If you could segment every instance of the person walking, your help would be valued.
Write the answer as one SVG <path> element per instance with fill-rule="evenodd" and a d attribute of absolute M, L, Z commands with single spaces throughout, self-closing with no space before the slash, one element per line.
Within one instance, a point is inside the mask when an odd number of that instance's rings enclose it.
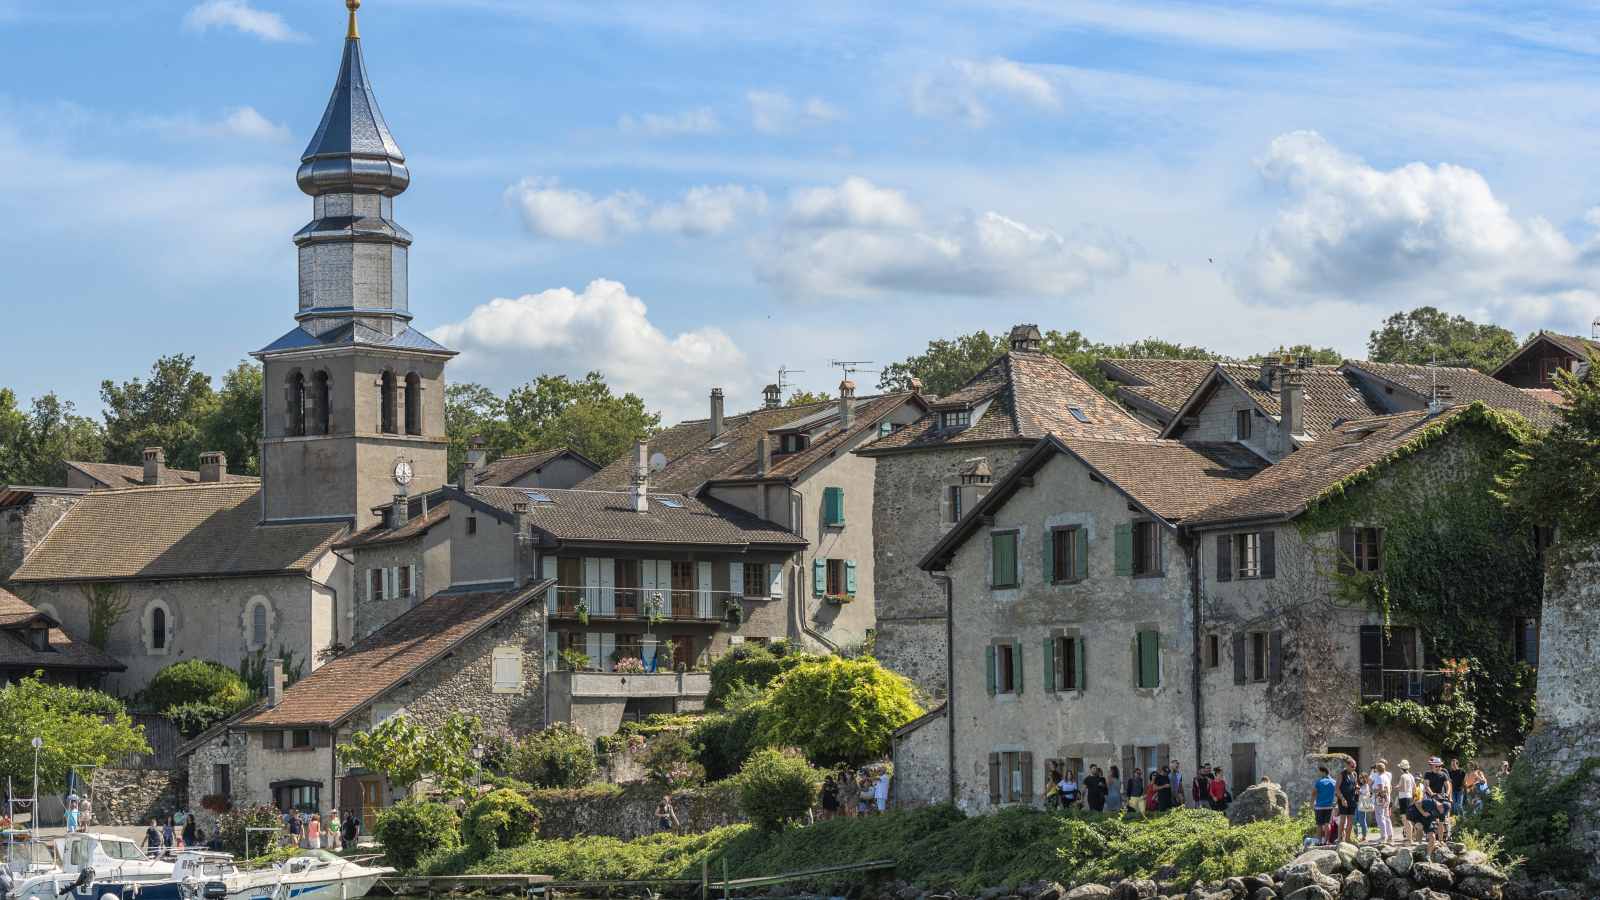
<path fill-rule="evenodd" d="M 78 809 L 80 814 L 79 823 L 81 829 L 87 829 L 92 823 L 92 801 L 87 796 L 79 802 Z"/>
<path fill-rule="evenodd" d="M 1412 843 L 1413 831 L 1408 811 L 1418 787 L 1417 779 L 1411 774 L 1409 761 L 1403 759 L 1399 765 L 1399 774 L 1394 790 L 1394 807 L 1400 819 L 1403 841 L 1408 844 Z"/>
<path fill-rule="evenodd" d="M 1106 779 L 1097 765 L 1091 765 L 1089 775 L 1084 779 L 1083 788 L 1087 804 L 1089 809 L 1096 812 L 1103 812 L 1106 806 L 1108 788 Z"/>
<path fill-rule="evenodd" d="M 1389 842 L 1393 840 L 1392 777 L 1387 773 L 1386 761 L 1380 760 L 1374 768 L 1374 772 L 1371 780 L 1373 796 L 1374 810 L 1377 821 L 1380 841 Z"/>
<path fill-rule="evenodd" d="M 361 820 L 354 810 L 347 812 L 344 826 L 343 843 L 348 850 L 356 848 L 361 829 Z"/>
<path fill-rule="evenodd" d="M 1170 762 L 1169 775 L 1170 794 L 1167 809 L 1178 808 L 1185 806 L 1185 782 L 1179 759 L 1174 758 Z"/>
<path fill-rule="evenodd" d="M 837 815 L 839 807 L 839 786 L 833 775 L 826 776 L 821 789 L 822 819 L 826 821 L 834 819 Z"/>
<path fill-rule="evenodd" d="M 1052 761 L 1047 764 L 1046 782 L 1048 786 L 1046 791 L 1045 804 L 1047 809 L 1062 809 L 1061 794 L 1061 775 L 1057 764 Z"/>
<path fill-rule="evenodd" d="M 658 822 L 658 831 L 676 831 L 680 824 L 672 804 L 670 794 L 663 796 L 655 811 Z"/>
<path fill-rule="evenodd" d="M 1357 764 L 1353 758 L 1346 757 L 1344 766 L 1337 781 L 1338 787 L 1337 797 L 1339 826 L 1337 834 L 1339 841 L 1350 841 L 1353 831 L 1360 786 Z"/>
<path fill-rule="evenodd" d="M 176 831 L 173 817 L 169 816 L 162 828 L 162 837 L 164 850 L 169 853 L 174 846 L 176 841 Z"/>
<path fill-rule="evenodd" d="M 1210 764 L 1201 764 L 1199 772 L 1190 785 L 1191 798 L 1197 808 L 1209 808 L 1210 793 L 1209 784 L 1211 777 L 1212 768 Z"/>
<path fill-rule="evenodd" d="M 1173 804 L 1172 770 L 1178 765 L 1174 760 L 1167 769 L 1158 770 L 1156 775 L 1151 778 L 1151 782 L 1155 790 L 1155 806 L 1158 811 L 1164 812 L 1170 810 Z"/>
<path fill-rule="evenodd" d="M 1104 809 L 1111 812 L 1118 813 L 1122 812 L 1126 803 L 1122 788 L 1120 771 L 1117 765 L 1110 765 L 1108 772 L 1107 794 L 1104 804 Z"/>
<path fill-rule="evenodd" d="M 1436 756 L 1429 759 L 1429 770 L 1423 774 L 1422 779 L 1425 788 L 1424 795 L 1437 797 L 1444 800 L 1449 801 L 1450 775 L 1445 771 L 1443 761 Z"/>
<path fill-rule="evenodd" d="M 1337 835 L 1337 827 L 1334 823 L 1338 799 L 1338 783 L 1331 777 L 1328 767 L 1324 765 L 1318 767 L 1319 777 L 1314 783 L 1314 810 L 1317 842 L 1321 844 L 1334 843 Z"/>
<path fill-rule="evenodd" d="M 300 847 L 303 833 L 303 829 L 298 810 L 291 809 L 287 814 L 287 833 L 289 843 L 296 847 Z"/>
<path fill-rule="evenodd" d="M 146 849 L 148 854 L 152 856 L 159 856 L 163 839 L 161 830 L 156 819 L 151 819 L 146 832 Z"/>
<path fill-rule="evenodd" d="M 1231 796 L 1228 792 L 1223 770 L 1214 767 L 1209 785 L 1209 808 L 1216 811 L 1225 812 L 1231 803 Z"/>
<path fill-rule="evenodd" d="M 70 834 L 75 833 L 79 830 L 79 824 L 81 813 L 75 806 L 68 806 L 64 813 L 66 833 Z"/>
<path fill-rule="evenodd" d="M 840 790 L 840 798 L 841 808 L 847 818 L 857 818 L 859 810 L 860 788 L 853 771 L 847 769 L 843 772 Z"/>
<path fill-rule="evenodd" d="M 330 849 L 337 852 L 342 849 L 342 824 L 337 808 L 330 811 L 330 819 L 328 825 L 328 837 Z"/>
<path fill-rule="evenodd" d="M 306 825 L 306 832 L 308 849 L 321 849 L 321 834 L 322 826 L 320 814 L 313 814 L 310 818 Z"/>
<path fill-rule="evenodd" d="M 1146 784 L 1141 769 L 1135 768 L 1132 773 L 1126 785 L 1126 794 L 1128 807 L 1133 810 L 1142 813 L 1146 811 Z"/>
<path fill-rule="evenodd" d="M 182 831 L 183 845 L 187 848 L 198 847 L 202 839 L 196 822 L 193 815 L 186 817 Z"/>
<path fill-rule="evenodd" d="M 1489 788 L 1487 777 L 1482 771 L 1477 760 L 1471 760 L 1468 764 L 1464 787 L 1463 807 L 1457 812 L 1464 812 L 1468 806 L 1475 811 L 1481 811 L 1483 801 L 1487 796 Z"/>
<path fill-rule="evenodd" d="M 1078 806 L 1080 786 L 1077 782 L 1074 770 L 1070 766 L 1065 769 L 1060 782 L 1061 803 L 1062 809 L 1070 809 Z"/>

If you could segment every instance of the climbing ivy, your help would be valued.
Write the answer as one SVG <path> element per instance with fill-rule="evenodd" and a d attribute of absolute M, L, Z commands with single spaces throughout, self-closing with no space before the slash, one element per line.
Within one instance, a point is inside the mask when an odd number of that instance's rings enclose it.
<path fill-rule="evenodd" d="M 1516 662 L 1501 638 L 1503 620 L 1511 616 L 1538 616 L 1542 598 L 1542 565 L 1536 560 L 1531 523 L 1510 511 L 1494 492 L 1512 463 L 1511 453 L 1532 435 L 1523 419 L 1476 404 L 1425 425 L 1416 438 L 1385 459 L 1346 478 L 1314 498 L 1296 524 L 1305 539 L 1356 524 L 1384 527 L 1380 573 L 1335 575 L 1337 596 L 1375 611 L 1387 627 L 1416 627 L 1432 657 L 1465 661 L 1467 672 L 1454 678 L 1452 700 L 1429 709 L 1407 701 L 1372 704 L 1361 709 L 1382 726 L 1391 723 L 1407 728 L 1439 751 L 1515 750 L 1531 728 L 1534 712 L 1532 669 Z"/>

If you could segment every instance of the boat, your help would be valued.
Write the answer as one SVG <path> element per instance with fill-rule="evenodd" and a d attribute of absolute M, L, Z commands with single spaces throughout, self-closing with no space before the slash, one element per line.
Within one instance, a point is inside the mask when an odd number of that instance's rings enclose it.
<path fill-rule="evenodd" d="M 94 868 L 86 868 L 71 874 L 59 870 L 29 873 L 14 873 L 8 865 L 0 865 L 0 900 L 59 900 L 64 897 L 70 900 L 226 900 L 228 887 L 221 881 L 204 882 L 194 877 L 177 880 L 97 880 Z"/>
<path fill-rule="evenodd" d="M 166 881 L 176 878 L 173 861 L 151 858 L 132 839 L 109 833 L 77 832 L 55 840 L 61 870 L 73 875 L 87 868 L 92 868 L 99 880 L 106 882 L 148 881 Z"/>
<path fill-rule="evenodd" d="M 222 876 L 222 881 L 228 885 L 230 898 L 241 900 L 354 900 L 365 896 L 382 876 L 397 872 L 393 867 L 376 867 L 363 865 L 376 857 L 344 858 L 320 848 L 305 851 L 271 868 Z"/>
<path fill-rule="evenodd" d="M 395 868 L 364 865 L 376 857 L 344 858 L 321 849 L 306 851 L 279 864 L 255 870 L 240 869 L 228 855 L 184 850 L 170 866 L 178 873 L 164 878 L 151 877 L 150 868 L 129 865 L 131 859 L 116 868 L 124 874 L 101 876 L 93 866 L 70 869 L 50 862 L 32 863 L 25 856 L 25 871 L 0 864 L 0 900 L 53 900 L 71 895 L 72 900 L 357 900 L 367 894 L 382 876 L 395 873 Z M 41 844 L 32 844 L 34 848 L 55 849 Z M 109 847 L 114 853 L 123 850 L 118 846 Z"/>

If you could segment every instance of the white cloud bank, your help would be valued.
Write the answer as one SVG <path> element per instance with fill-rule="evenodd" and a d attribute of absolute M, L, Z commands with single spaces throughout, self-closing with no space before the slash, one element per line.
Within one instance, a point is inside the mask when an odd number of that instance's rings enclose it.
<path fill-rule="evenodd" d="M 283 41 L 302 42 L 309 41 L 309 37 L 290 28 L 279 13 L 253 9 L 246 0 L 208 0 L 187 12 L 183 21 L 184 28 L 203 34 L 210 28 L 230 27 L 244 34 L 252 34 L 270 41 Z"/>
<path fill-rule="evenodd" d="M 632 391 L 645 399 L 649 409 L 662 411 L 665 423 L 704 415 L 710 388 L 722 387 L 731 395 L 753 395 L 757 378 L 753 363 L 728 334 L 713 325 L 669 337 L 649 321 L 645 303 L 616 281 L 597 279 L 580 293 L 558 287 L 515 299 L 498 298 L 474 309 L 464 321 L 429 330 L 429 336 L 462 354 L 451 366 L 458 376 L 505 385 L 520 384 L 542 373 L 579 377 L 589 371 L 600 370 L 616 393 Z"/>
<path fill-rule="evenodd" d="M 673 116 L 665 116 L 653 113 L 647 113 L 636 119 L 626 113 L 619 118 L 618 129 L 625 135 L 641 137 L 665 137 L 713 133 L 721 130 L 721 124 L 711 107 L 703 107 Z"/>
<path fill-rule="evenodd" d="M 251 106 L 228 108 L 222 121 L 206 125 L 191 125 L 181 130 L 187 136 L 211 138 L 242 138 L 254 140 L 287 141 L 293 138 L 292 130 L 285 124 L 273 124 Z"/>
<path fill-rule="evenodd" d="M 692 187 L 681 200 L 655 204 L 636 191 L 619 191 L 598 201 L 582 190 L 562 188 L 556 178 L 525 178 L 505 192 L 503 201 L 520 211 L 526 231 L 538 238 L 609 245 L 622 237 L 646 231 L 688 237 L 704 237 L 722 233 L 748 213 L 760 213 L 767 208 L 767 196 L 759 189 L 733 185 Z"/>
<path fill-rule="evenodd" d="M 752 125 L 760 132 L 766 134 L 789 134 L 808 128 L 818 127 L 846 118 L 843 111 L 817 97 L 811 97 L 798 104 L 785 94 L 751 90 L 747 92 L 746 97 L 752 108 Z"/>
<path fill-rule="evenodd" d="M 1007 96 L 1043 111 L 1060 112 L 1063 105 L 1058 88 L 1040 70 L 1002 57 L 994 57 L 984 62 L 956 59 L 950 61 L 954 74 L 941 78 L 932 73 L 922 73 L 908 84 L 908 99 L 915 114 L 954 121 L 976 130 L 983 129 L 993 122 L 994 115 L 985 101 L 987 96 Z"/>
<path fill-rule="evenodd" d="M 912 292 L 986 297 L 1061 296 L 1084 290 L 1099 280 L 1126 273 L 1130 256 L 1119 240 L 1101 236 L 1064 236 L 1048 228 L 1035 228 L 994 212 L 932 215 L 910 200 L 903 190 L 880 188 L 862 177 L 850 177 L 838 187 L 817 187 L 794 192 L 786 215 L 774 233 L 751 244 L 757 276 L 779 294 L 794 299 L 872 299 Z"/>

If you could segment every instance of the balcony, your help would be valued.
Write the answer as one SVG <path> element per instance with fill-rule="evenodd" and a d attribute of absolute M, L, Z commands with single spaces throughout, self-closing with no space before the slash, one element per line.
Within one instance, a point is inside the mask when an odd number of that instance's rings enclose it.
<path fill-rule="evenodd" d="M 1363 702 L 1386 701 L 1410 701 L 1426 704 L 1438 703 L 1449 699 L 1449 676 L 1443 672 L 1431 670 L 1392 670 L 1375 667 L 1363 667 L 1361 671 L 1361 690 Z"/>
<path fill-rule="evenodd" d="M 614 733 L 624 721 L 637 721 L 651 714 L 684 712 L 702 709 L 710 687 L 710 675 L 705 673 L 633 674 L 559 671 L 547 674 L 551 721 L 563 721 L 578 725 L 594 735 Z"/>
<path fill-rule="evenodd" d="M 651 607 L 659 611 L 659 619 L 666 621 L 721 623 L 726 617 L 726 599 L 743 598 L 744 594 L 725 591 L 689 589 L 655 590 L 623 588 L 559 586 L 549 592 L 548 615 L 553 619 L 579 620 L 579 605 L 586 605 L 588 620 L 648 620 Z"/>

